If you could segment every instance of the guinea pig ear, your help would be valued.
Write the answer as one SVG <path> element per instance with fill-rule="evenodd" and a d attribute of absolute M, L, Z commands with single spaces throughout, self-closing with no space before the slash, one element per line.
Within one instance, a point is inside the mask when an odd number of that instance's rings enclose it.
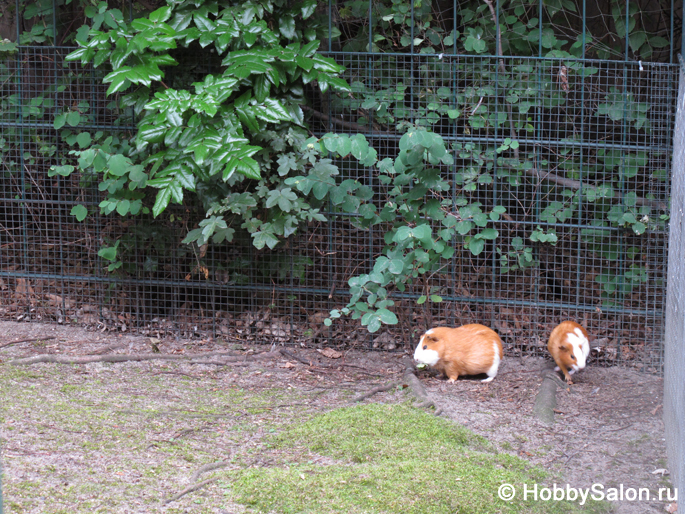
<path fill-rule="evenodd" d="M 568 347 L 564 344 L 560 344 L 562 345 L 559 345 L 559 350 L 564 351 L 568 351 Z"/>
<path fill-rule="evenodd" d="M 425 338 L 429 341 L 432 342 L 437 342 L 438 340 L 437 336 L 429 335 Z"/>

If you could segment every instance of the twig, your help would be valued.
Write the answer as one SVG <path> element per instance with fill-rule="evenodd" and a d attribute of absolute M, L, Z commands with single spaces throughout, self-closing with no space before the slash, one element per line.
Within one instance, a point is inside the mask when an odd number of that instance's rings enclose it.
<path fill-rule="evenodd" d="M 634 423 L 630 423 L 630 424 L 624 426 L 616 429 L 608 429 L 603 432 L 615 432 L 624 430 L 634 425 Z"/>
<path fill-rule="evenodd" d="M 178 500 L 183 496 L 191 492 L 193 492 L 217 480 L 217 478 L 211 478 L 199 483 L 193 485 L 185 489 L 179 493 L 168 499 L 163 503 L 166 505 L 173 502 Z"/>
<path fill-rule="evenodd" d="M 27 342 L 34 342 L 52 340 L 56 339 L 56 337 L 49 336 L 51 337 L 46 337 L 32 338 L 20 340 L 12 341 L 6 343 L 0 344 L 0 348 L 2 348 L 10 346 L 16 344 Z"/>
<path fill-rule="evenodd" d="M 180 372 L 168 371 L 159 371 L 161 372 L 154 373 L 154 375 L 167 374 L 180 375 L 184 376 L 198 380 L 202 380 L 202 377 L 199 377 L 185 373 Z"/>
<path fill-rule="evenodd" d="M 567 465 L 570 460 L 575 456 L 584 451 L 585 449 L 589 444 L 590 443 L 586 443 L 581 449 L 570 455 L 564 463 L 563 466 Z M 566 455 L 565 452 L 564 455 Z"/>
<path fill-rule="evenodd" d="M 282 355 L 286 356 L 295 360 L 308 366 L 312 366 L 314 365 L 311 361 L 307 361 L 304 359 L 292 353 L 285 349 L 281 348 L 279 351 Z"/>
<path fill-rule="evenodd" d="M 541 173 L 541 171 L 536 168 L 532 168 L 530 169 L 522 169 L 525 173 L 541 180 L 546 180 L 567 187 L 574 189 L 580 189 L 582 185 L 584 190 L 596 190 L 600 187 L 559 176 L 550 172 Z M 636 197 L 635 200 L 636 205 L 645 205 L 665 210 L 667 207 L 666 203 L 655 199 L 648 199 L 640 197 Z M 519 169 L 504 163 L 498 163 L 499 165 L 508 168 Z"/>
<path fill-rule="evenodd" d="M 312 113 L 313 116 L 325 122 L 330 122 L 343 128 L 350 129 L 354 131 L 364 133 L 370 129 L 356 123 L 338 119 L 334 117 L 330 117 L 325 114 L 315 110 L 308 106 L 302 105 L 302 109 Z M 374 130 L 374 134 L 385 135 L 395 134 L 394 132 L 378 130 Z"/>

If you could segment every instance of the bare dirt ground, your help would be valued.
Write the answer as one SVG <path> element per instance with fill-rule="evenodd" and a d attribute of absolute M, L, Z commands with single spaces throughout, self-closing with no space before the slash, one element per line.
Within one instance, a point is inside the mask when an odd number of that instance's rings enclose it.
<path fill-rule="evenodd" d="M 169 503 L 171 497 L 203 479 L 202 474 L 218 461 L 224 466 L 263 466 L 279 458 L 257 448 L 265 425 L 291 422 L 299 416 L 347 405 L 356 396 L 403 377 L 405 353 L 348 351 L 334 360 L 313 349 L 287 347 L 287 351 L 258 361 L 254 356 L 275 349 L 219 340 L 152 340 L 142 336 L 88 331 L 80 327 L 0 322 L 0 381 L 8 374 L 15 389 L 2 401 L 0 439 L 4 471 L 3 488 L 7 512 L 242 512 L 241 506 L 208 508 L 196 504 L 221 498 L 223 483 L 214 481 Z M 563 487 L 586 488 L 598 484 L 596 491 L 609 493 L 611 488 L 627 491 L 623 500 L 613 502 L 617 513 L 634 514 L 663 512 L 670 502 L 658 500 L 659 488 L 669 487 L 662 418 L 662 378 L 621 368 L 589 367 L 575 377 L 575 385 L 557 390 L 556 424 L 549 426 L 534 419 L 531 411 L 544 374 L 553 364 L 541 358 L 505 358 L 497 377 L 490 385 L 468 379 L 451 384 L 427 371 L 418 374 L 432 400 L 444 415 L 489 439 L 500 451 L 514 454 L 551 471 L 552 481 Z M 89 355 L 141 355 L 156 352 L 163 356 L 221 352 L 199 362 L 151 360 L 147 361 L 74 365 L 49 363 L 14 365 L 11 360 L 46 354 L 66 356 Z M 121 448 L 120 455 L 99 461 L 91 450 L 110 436 L 89 427 L 89 408 L 97 408 L 112 434 L 112 447 L 117 448 L 117 438 L 141 438 L 135 451 Z M 72 419 L 43 423 L 35 399 L 40 397 L 44 405 L 63 400 L 72 388 L 83 402 Z M 48 508 L 43 487 L 25 485 L 50 481 L 49 491 L 75 487 L 84 506 L 93 501 L 91 510 L 75 510 L 66 494 L 59 509 Z M 377 394 L 365 401 L 398 402 L 408 398 L 401 387 Z M 651 500 L 631 501 L 629 488 L 649 488 Z M 203 397 L 200 391 L 235 392 L 244 396 Z M 168 444 L 182 449 L 181 453 L 164 453 Z M 4 343 L 24 339 L 33 340 L 2 347 Z M 250 391 L 252 404 L 240 404 Z M 210 402 L 216 409 L 210 412 L 201 408 Z M 23 376 L 12 375 L 18 367 L 26 372 Z M 32 497 L 33 486 L 40 498 Z M 88 490 L 85 483 L 98 485 Z"/>

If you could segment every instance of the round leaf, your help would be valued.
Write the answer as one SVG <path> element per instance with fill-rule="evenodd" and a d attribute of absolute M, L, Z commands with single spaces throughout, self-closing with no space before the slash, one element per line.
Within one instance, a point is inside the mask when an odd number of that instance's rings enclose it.
<path fill-rule="evenodd" d="M 80 204 L 74 206 L 71 211 L 70 214 L 76 217 L 78 221 L 83 221 L 86 217 L 88 213 L 88 211 L 86 207 Z"/>

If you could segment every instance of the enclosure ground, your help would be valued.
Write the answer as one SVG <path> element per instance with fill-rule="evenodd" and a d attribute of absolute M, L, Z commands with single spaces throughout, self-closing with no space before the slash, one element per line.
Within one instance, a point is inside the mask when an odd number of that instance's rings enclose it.
<path fill-rule="evenodd" d="M 328 357 L 315 349 L 285 348 L 291 353 L 258 360 L 253 357 L 273 349 L 220 340 L 153 340 L 135 335 L 87 331 L 79 327 L 0 322 L 0 394 L 3 398 L 0 424 L 6 509 L 9 513 L 80 512 L 245 512 L 245 507 L 232 503 L 227 488 L 231 471 L 274 466 L 288 458 L 322 465 L 336 463 L 324 455 L 288 453 L 269 444 L 269 437 L 314 415 L 349 405 L 353 398 L 392 381 L 402 381 L 406 354 L 352 351 Z M 629 370 L 591 366 L 575 377 L 575 385 L 557 390 L 556 424 L 547 425 L 532 418 L 533 404 L 549 362 L 541 358 L 505 358 L 497 378 L 489 384 L 467 379 L 451 384 L 426 372 L 418 374 L 430 397 L 448 418 L 487 438 L 498 452 L 516 455 L 550 472 L 546 485 L 559 484 L 583 489 L 597 483 L 605 488 L 650 488 L 651 501 L 613 501 L 616 513 L 661 513 L 670 502 L 656 500 L 660 487 L 669 487 L 662 426 L 662 378 Z M 187 355 L 220 351 L 203 363 L 157 360 L 114 363 L 15 365 L 11 360 L 39 355 Z M 374 395 L 363 402 L 402 403 L 409 397 L 401 386 Z M 24 339 L 32 340 L 3 347 L 4 343 Z"/>

